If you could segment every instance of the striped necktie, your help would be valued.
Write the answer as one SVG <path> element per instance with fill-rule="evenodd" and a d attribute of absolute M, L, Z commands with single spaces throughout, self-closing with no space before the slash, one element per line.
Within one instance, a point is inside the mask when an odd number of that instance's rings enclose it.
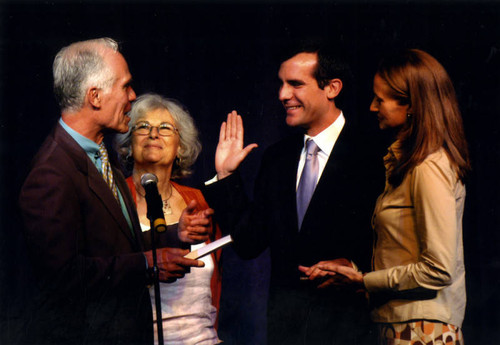
<path fill-rule="evenodd" d="M 99 150 L 101 159 L 101 168 L 103 177 L 106 182 L 110 188 L 116 200 L 119 201 L 119 199 L 116 186 L 114 179 L 113 174 L 110 163 L 109 164 L 108 154 L 103 141 L 99 146 Z"/>

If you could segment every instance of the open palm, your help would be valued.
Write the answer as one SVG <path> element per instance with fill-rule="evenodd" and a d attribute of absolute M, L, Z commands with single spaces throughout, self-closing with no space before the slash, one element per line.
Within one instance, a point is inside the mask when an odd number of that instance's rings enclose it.
<path fill-rule="evenodd" d="M 232 174 L 251 151 L 259 145 L 252 143 L 243 148 L 244 138 L 244 131 L 242 117 L 235 111 L 233 111 L 227 115 L 227 121 L 222 123 L 220 131 L 219 141 L 217 146 L 215 158 L 215 166 L 218 179 L 222 179 Z"/>

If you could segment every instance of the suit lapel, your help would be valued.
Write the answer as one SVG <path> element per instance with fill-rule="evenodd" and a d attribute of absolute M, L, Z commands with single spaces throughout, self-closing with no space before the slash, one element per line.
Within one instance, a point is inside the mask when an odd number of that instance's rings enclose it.
<path fill-rule="evenodd" d="M 119 204 L 115 198 L 111 190 L 91 160 L 90 160 L 85 152 L 71 136 L 58 124 L 54 133 L 54 137 L 58 144 L 62 146 L 75 163 L 78 170 L 85 176 L 87 176 L 88 186 L 102 203 L 103 207 L 107 209 L 109 213 L 118 224 L 123 233 L 132 243 L 136 243 L 131 231 Z M 117 185 L 122 193 L 122 196 L 125 196 L 122 185 L 117 183 Z M 134 225 L 134 216 L 130 212 L 130 206 L 127 205 L 131 219 Z M 112 169 L 114 174 L 116 169 Z M 128 198 L 124 197 L 125 201 Z"/>
<path fill-rule="evenodd" d="M 282 175 L 283 184 L 285 188 L 283 200 L 285 210 L 290 210 L 289 215 L 289 225 L 288 227 L 295 236 L 298 232 L 298 221 L 296 197 L 297 170 L 301 152 L 304 144 L 303 134 L 295 136 L 290 144 L 291 148 L 283 152 Z"/>
<path fill-rule="evenodd" d="M 136 205 L 131 194 L 130 190 L 122 173 L 113 167 L 113 171 L 117 187 L 120 191 L 125 203 L 128 214 L 129 214 L 135 236 L 135 241 L 139 244 L 139 248 L 141 251 L 144 249 L 142 239 L 142 234 L 139 221 L 137 214 Z M 128 228 L 128 222 L 127 225 Z"/>
<path fill-rule="evenodd" d="M 118 224 L 124 235 L 135 244 L 135 240 L 123 213 L 121 207 L 115 198 L 111 190 L 97 169 L 91 161 L 88 159 L 88 181 L 89 187 L 101 201 L 103 205 Z M 123 197 L 123 188 L 117 186 L 118 187 Z M 113 169 L 113 173 L 115 174 L 115 169 Z"/>
<path fill-rule="evenodd" d="M 337 176 L 345 167 L 343 163 L 349 155 L 349 129 L 346 123 L 337 140 L 328 159 L 321 177 L 318 183 L 316 190 L 320 191 L 324 189 L 322 187 L 323 185 L 331 183 L 333 179 L 332 176 Z"/>

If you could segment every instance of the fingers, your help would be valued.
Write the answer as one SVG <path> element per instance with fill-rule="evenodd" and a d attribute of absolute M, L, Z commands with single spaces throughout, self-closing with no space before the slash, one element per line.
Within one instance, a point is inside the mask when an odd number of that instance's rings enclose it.
<path fill-rule="evenodd" d="M 221 127 L 219 137 L 219 141 L 221 142 L 227 140 L 229 140 L 235 137 L 236 137 L 238 120 L 237 118 L 240 117 L 234 109 L 232 112 L 228 113 L 227 118 L 227 120 L 221 124 Z"/>
<path fill-rule="evenodd" d="M 198 214 L 190 215 L 186 215 L 183 220 L 185 224 L 184 225 L 182 229 L 182 231 L 195 231 L 193 232 L 203 231 L 203 227 L 204 228 L 210 227 L 211 223 L 211 216 L 209 215 L 204 215 L 200 213 L 196 213 Z"/>
<path fill-rule="evenodd" d="M 219 145 L 223 144 L 230 145 L 235 149 L 239 151 L 243 150 L 243 152 L 238 154 L 240 155 L 244 154 L 243 158 L 247 156 L 250 151 L 257 147 L 257 144 L 253 143 L 242 149 L 243 145 L 244 137 L 244 129 L 242 117 L 237 113 L 234 109 L 232 112 L 228 113 L 226 122 L 222 123 L 220 132 L 219 137 Z"/>
<path fill-rule="evenodd" d="M 193 199 L 189 203 L 183 211 L 180 218 L 183 223 L 186 223 L 187 226 L 208 225 L 211 221 L 211 217 L 214 213 L 214 209 L 208 208 L 197 212 L 198 205 L 197 201 Z"/>
<path fill-rule="evenodd" d="M 219 136 L 219 141 L 223 141 L 232 139 L 237 137 L 237 134 L 242 133 L 243 127 L 242 120 L 240 115 L 238 115 L 237 111 L 233 110 L 232 112 L 228 113 L 227 118 L 221 125 Z"/>
<path fill-rule="evenodd" d="M 318 267 L 318 264 L 315 265 L 310 267 L 300 266 L 299 265 L 299 270 L 305 274 L 307 276 L 308 276 L 309 280 L 313 280 L 323 278 L 327 276 L 332 276 L 336 274 L 337 273 L 325 271 Z"/>
<path fill-rule="evenodd" d="M 319 268 L 327 272 L 331 275 L 337 274 L 338 278 L 337 282 L 345 284 L 351 284 L 353 283 L 363 285 L 363 275 L 351 267 L 343 265 L 337 265 L 332 263 L 328 263 L 323 265 L 318 265 Z"/>
<path fill-rule="evenodd" d="M 316 266 L 320 269 L 326 271 L 332 272 L 339 273 L 339 267 L 345 267 L 347 266 L 342 266 L 337 264 L 333 262 L 323 262 L 325 263 L 320 263 Z"/>
<path fill-rule="evenodd" d="M 196 244 L 206 242 L 209 238 L 209 234 L 202 234 L 192 233 L 188 233 L 187 235 L 188 237 L 186 241 L 183 241 L 192 244 Z"/>
<path fill-rule="evenodd" d="M 178 236 L 181 241 L 189 243 L 199 243 L 207 241 L 212 232 L 212 226 L 211 217 L 214 213 L 214 210 L 209 208 L 199 211 L 195 210 L 198 205 L 193 199 L 183 212 L 179 221 Z"/>
<path fill-rule="evenodd" d="M 190 267 L 204 267 L 204 262 L 200 260 L 189 259 L 184 257 L 184 255 L 188 255 L 189 251 L 185 251 L 187 252 L 182 256 L 170 256 L 169 259 L 169 264 L 171 264 L 173 268 L 174 267 L 178 267 L 184 269 L 186 269 Z"/>
<path fill-rule="evenodd" d="M 226 139 L 226 122 L 223 122 L 221 125 L 219 136 L 219 141 L 222 142 Z"/>
<path fill-rule="evenodd" d="M 258 147 L 258 144 L 254 143 L 247 145 L 243 150 L 243 156 L 244 154 L 243 158 L 246 158 L 247 155 L 248 157 L 248 155 L 253 149 Z"/>
<path fill-rule="evenodd" d="M 183 256 L 190 252 L 184 249 L 176 248 L 161 248 L 157 250 L 157 256 L 160 280 L 170 282 L 176 279 L 184 277 L 185 274 L 189 272 L 190 267 L 204 267 L 204 262 L 200 260 L 187 259 Z"/>
<path fill-rule="evenodd" d="M 313 273 L 313 271 L 317 270 L 320 265 L 323 265 L 328 262 L 326 261 L 321 261 L 316 264 L 312 266 L 308 267 L 301 265 L 297 266 L 299 270 L 307 275 L 309 275 Z"/>
<path fill-rule="evenodd" d="M 244 133 L 242 117 L 238 114 L 236 110 L 231 111 L 233 112 L 228 113 L 226 122 L 221 125 L 221 130 L 219 138 L 221 141 L 226 140 L 232 140 L 242 138 Z"/>
<path fill-rule="evenodd" d="M 188 215 L 194 214 L 195 211 L 198 205 L 196 200 L 192 199 L 187 206 L 183 211 L 184 214 L 184 212 Z"/>
<path fill-rule="evenodd" d="M 200 213 L 202 217 L 206 217 L 207 218 L 211 217 L 214 213 L 214 210 L 210 208 L 209 208 L 202 210 Z"/>
<path fill-rule="evenodd" d="M 214 214 L 214 210 L 210 208 L 207 208 L 200 211 L 196 211 L 198 208 L 198 202 L 194 199 L 192 200 L 191 200 L 183 211 L 184 214 L 180 216 L 185 217 L 190 220 L 193 221 L 197 219 L 201 221 L 206 220 L 210 221 L 210 217 Z"/>
<path fill-rule="evenodd" d="M 240 121 L 239 121 L 241 124 L 241 118 L 235 110 L 232 111 L 232 112 L 228 114 L 228 123 L 232 124 L 231 125 L 229 129 L 230 131 L 230 133 L 229 134 L 231 139 L 236 138 L 237 138 L 238 128 L 238 117 Z"/>
<path fill-rule="evenodd" d="M 209 215 L 207 216 L 197 213 L 198 214 L 190 215 L 186 215 L 185 217 L 185 221 L 187 221 L 186 227 L 189 229 L 190 227 L 207 226 L 211 224 L 211 220 Z"/>
<path fill-rule="evenodd" d="M 239 167 L 241 163 L 253 149 L 257 147 L 255 143 L 248 145 L 244 148 L 244 130 L 242 117 L 234 109 L 232 112 L 228 113 L 226 121 L 221 126 L 218 143 L 215 156 L 215 166 L 218 179 L 220 180 L 230 175 Z"/>
<path fill-rule="evenodd" d="M 175 257 L 181 257 L 181 258 L 189 253 L 189 250 L 185 249 L 177 248 L 160 248 L 156 250 L 157 258 L 157 263 L 164 262 L 168 262 Z M 146 257 L 148 263 L 148 267 L 153 267 L 153 254 L 151 250 L 143 253 Z"/>
<path fill-rule="evenodd" d="M 236 114 L 235 120 L 236 128 L 236 132 L 235 134 L 237 138 L 244 138 L 244 129 L 242 117 L 239 115 L 234 111 Z"/>
<path fill-rule="evenodd" d="M 182 235 L 181 233 L 184 242 L 195 244 L 193 243 L 199 243 L 204 242 L 208 240 L 212 232 L 211 231 L 211 227 L 206 227 L 200 226 L 198 227 L 189 227 Z"/>
<path fill-rule="evenodd" d="M 305 266 L 299 265 L 298 267 L 299 271 L 300 271 L 306 274 L 307 275 L 310 269 L 310 268 Z"/>
<path fill-rule="evenodd" d="M 362 277 L 361 273 L 360 273 L 352 268 L 347 266 L 338 266 L 336 269 L 337 273 L 338 273 L 346 277 L 351 280 L 355 281 L 356 280 L 360 278 L 358 277 Z"/>
<path fill-rule="evenodd" d="M 320 282 L 317 288 L 325 288 L 329 286 L 342 286 L 355 284 L 359 285 L 363 285 L 363 275 L 352 267 L 352 263 L 348 260 L 343 258 L 326 261 L 321 261 L 310 267 L 302 266 L 298 266 L 298 269 L 306 275 L 309 280 L 319 280 Z"/>
<path fill-rule="evenodd" d="M 309 279 L 312 280 L 323 278 L 330 275 L 331 276 L 335 275 L 336 273 L 323 270 L 317 267 L 313 267 L 312 271 L 309 276 Z"/>
<path fill-rule="evenodd" d="M 189 253 L 189 250 L 177 248 L 161 248 L 157 250 L 157 263 L 159 271 L 158 273 L 160 281 L 168 282 L 172 282 L 179 278 L 183 278 L 185 274 L 189 272 L 190 267 L 203 267 L 204 265 L 203 261 L 188 259 L 183 257 Z M 147 259 L 149 267 L 153 267 L 152 250 L 144 253 Z"/>
<path fill-rule="evenodd" d="M 314 270 L 314 266 L 309 267 L 300 265 L 298 267 L 299 271 L 303 272 L 310 280 L 310 275 L 312 274 Z"/>
<path fill-rule="evenodd" d="M 168 261 L 170 257 L 173 258 L 177 256 L 182 257 L 188 254 L 190 250 L 186 249 L 178 248 L 165 247 L 163 248 L 158 248 L 157 251 L 158 258 L 162 257 L 163 258 L 167 261 Z"/>

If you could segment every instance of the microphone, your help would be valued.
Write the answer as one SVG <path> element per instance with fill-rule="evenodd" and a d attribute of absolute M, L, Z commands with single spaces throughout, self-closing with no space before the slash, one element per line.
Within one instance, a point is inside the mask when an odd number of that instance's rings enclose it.
<path fill-rule="evenodd" d="M 147 216 L 151 223 L 153 227 L 152 231 L 163 232 L 167 230 L 166 223 L 164 218 L 163 209 L 163 203 L 160 195 L 158 191 L 157 184 L 158 180 L 157 176 L 151 173 L 146 173 L 141 176 L 141 184 L 145 191 L 145 197 L 147 205 Z"/>

